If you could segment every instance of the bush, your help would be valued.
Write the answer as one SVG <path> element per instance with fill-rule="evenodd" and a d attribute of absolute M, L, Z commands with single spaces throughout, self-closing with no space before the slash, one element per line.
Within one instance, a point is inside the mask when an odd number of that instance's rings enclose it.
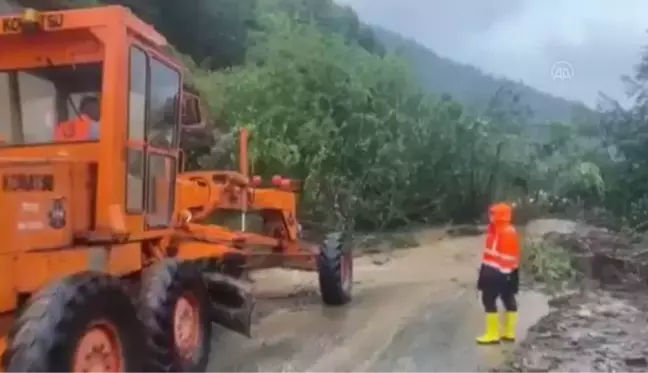
<path fill-rule="evenodd" d="M 521 267 L 524 275 L 525 273 L 535 282 L 544 284 L 551 291 L 559 291 L 572 284 L 577 280 L 579 276 L 578 272 L 574 269 L 571 256 L 567 250 L 555 245 L 544 242 L 527 242 L 523 250 Z"/>

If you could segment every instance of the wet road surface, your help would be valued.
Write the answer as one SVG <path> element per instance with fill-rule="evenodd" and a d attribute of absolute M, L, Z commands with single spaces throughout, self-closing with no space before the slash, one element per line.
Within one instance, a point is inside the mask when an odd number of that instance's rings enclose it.
<path fill-rule="evenodd" d="M 471 237 L 439 240 L 433 231 L 419 237 L 422 247 L 399 251 L 387 263 L 376 265 L 372 258 L 364 257 L 356 261 L 354 300 L 344 308 L 326 308 L 320 304 L 315 274 L 278 270 L 268 271 L 255 275 L 258 298 L 258 319 L 250 339 L 219 329 L 215 331 L 209 371 L 465 371 L 486 370 L 501 363 L 512 349 L 511 345 L 489 346 L 475 346 L 474 337 L 482 331 L 483 315 L 474 285 L 482 237 Z M 523 294 L 520 300 L 520 333 L 531 325 L 547 312 L 546 300 L 538 294 Z"/>
<path fill-rule="evenodd" d="M 417 318 L 413 320 L 396 335 L 388 347 L 365 371 L 409 371 L 413 372 L 434 371 L 486 371 L 499 365 L 513 350 L 514 344 L 503 344 L 499 346 L 479 346 L 474 343 L 474 338 L 482 331 L 483 325 L 481 310 L 473 292 L 469 294 L 465 293 L 455 299 L 439 304 L 431 303 Z M 520 297 L 521 308 L 520 315 L 519 338 L 523 337 L 524 332 L 549 310 L 544 296 L 527 292 Z"/>

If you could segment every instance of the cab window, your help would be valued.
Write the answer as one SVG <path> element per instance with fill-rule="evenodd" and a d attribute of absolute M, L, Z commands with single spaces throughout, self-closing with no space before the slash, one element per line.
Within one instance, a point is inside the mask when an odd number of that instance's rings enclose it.
<path fill-rule="evenodd" d="M 181 82 L 179 72 L 154 58 L 150 58 L 149 114 L 146 134 L 149 147 L 147 153 L 147 182 L 146 221 L 149 228 L 169 226 L 173 210 L 173 190 L 172 186 L 176 171 L 176 159 L 167 152 L 176 147 L 180 115 L 179 111 Z"/>
<path fill-rule="evenodd" d="M 143 212 L 144 206 L 144 154 L 143 147 L 137 146 L 145 140 L 146 106 L 146 99 L 148 72 L 148 57 L 143 51 L 133 46 L 130 53 L 129 85 L 128 108 L 128 139 L 130 143 L 136 145 L 127 147 L 127 161 L 126 200 L 127 213 L 133 213 L 138 214 Z"/>
<path fill-rule="evenodd" d="M 176 146 L 178 124 L 180 115 L 179 110 L 180 86 L 180 73 L 154 58 L 151 58 L 150 69 L 151 78 L 150 85 L 150 115 L 149 126 L 147 132 L 147 139 L 151 146 L 169 149 Z"/>
<path fill-rule="evenodd" d="M 0 139 L 6 145 L 45 144 L 54 142 L 97 141 L 100 115 L 101 64 L 82 64 L 71 66 L 54 66 L 37 69 L 6 71 L 0 73 Z M 62 131 L 61 124 L 77 119 L 83 115 L 91 117 L 87 122 L 87 126 L 82 133 Z"/>

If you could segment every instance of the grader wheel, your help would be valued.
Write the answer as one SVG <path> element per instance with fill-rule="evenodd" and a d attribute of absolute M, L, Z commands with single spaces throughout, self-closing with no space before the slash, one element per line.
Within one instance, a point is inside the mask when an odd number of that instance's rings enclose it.
<path fill-rule="evenodd" d="M 119 280 L 108 275 L 85 272 L 68 277 L 45 288 L 32 296 L 9 334 L 9 345 L 4 357 L 4 368 L 10 372 L 109 372 L 142 371 L 147 351 L 142 325 L 137 317 L 137 312 L 131 298 L 121 285 Z"/>
<path fill-rule="evenodd" d="M 352 296 L 353 274 L 353 260 L 352 253 L 349 247 L 344 245 L 341 234 L 334 233 L 327 236 L 321 248 L 317 261 L 320 291 L 323 302 L 327 305 L 334 306 L 340 306 L 349 302 Z"/>
<path fill-rule="evenodd" d="M 197 263 L 181 262 L 171 259 L 166 259 L 145 270 L 142 281 L 140 312 L 152 350 L 147 366 L 148 370 L 157 371 L 182 372 L 205 371 L 209 358 L 211 334 L 211 324 L 209 316 L 209 297 Z"/>

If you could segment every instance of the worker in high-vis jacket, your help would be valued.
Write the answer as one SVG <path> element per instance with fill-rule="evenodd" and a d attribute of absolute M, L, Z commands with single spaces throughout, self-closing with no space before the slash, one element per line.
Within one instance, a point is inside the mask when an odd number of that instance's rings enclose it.
<path fill-rule="evenodd" d="M 520 246 L 518 233 L 512 223 L 512 207 L 504 203 L 500 203 L 490 206 L 489 215 L 490 222 L 477 283 L 477 288 L 481 293 L 481 297 L 485 312 L 485 333 L 477 338 L 477 344 L 494 344 L 503 341 L 515 341 L 518 313 L 518 309 L 516 299 L 519 283 Z M 505 308 L 504 328 L 500 330 L 500 316 L 496 305 L 500 298 Z"/>
<path fill-rule="evenodd" d="M 91 141 L 99 139 L 100 121 L 100 107 L 99 98 L 92 96 L 85 96 L 81 101 L 78 116 L 70 120 L 61 123 L 56 126 L 54 134 L 55 141 L 65 142 L 66 141 L 74 142 L 79 141 Z"/>

